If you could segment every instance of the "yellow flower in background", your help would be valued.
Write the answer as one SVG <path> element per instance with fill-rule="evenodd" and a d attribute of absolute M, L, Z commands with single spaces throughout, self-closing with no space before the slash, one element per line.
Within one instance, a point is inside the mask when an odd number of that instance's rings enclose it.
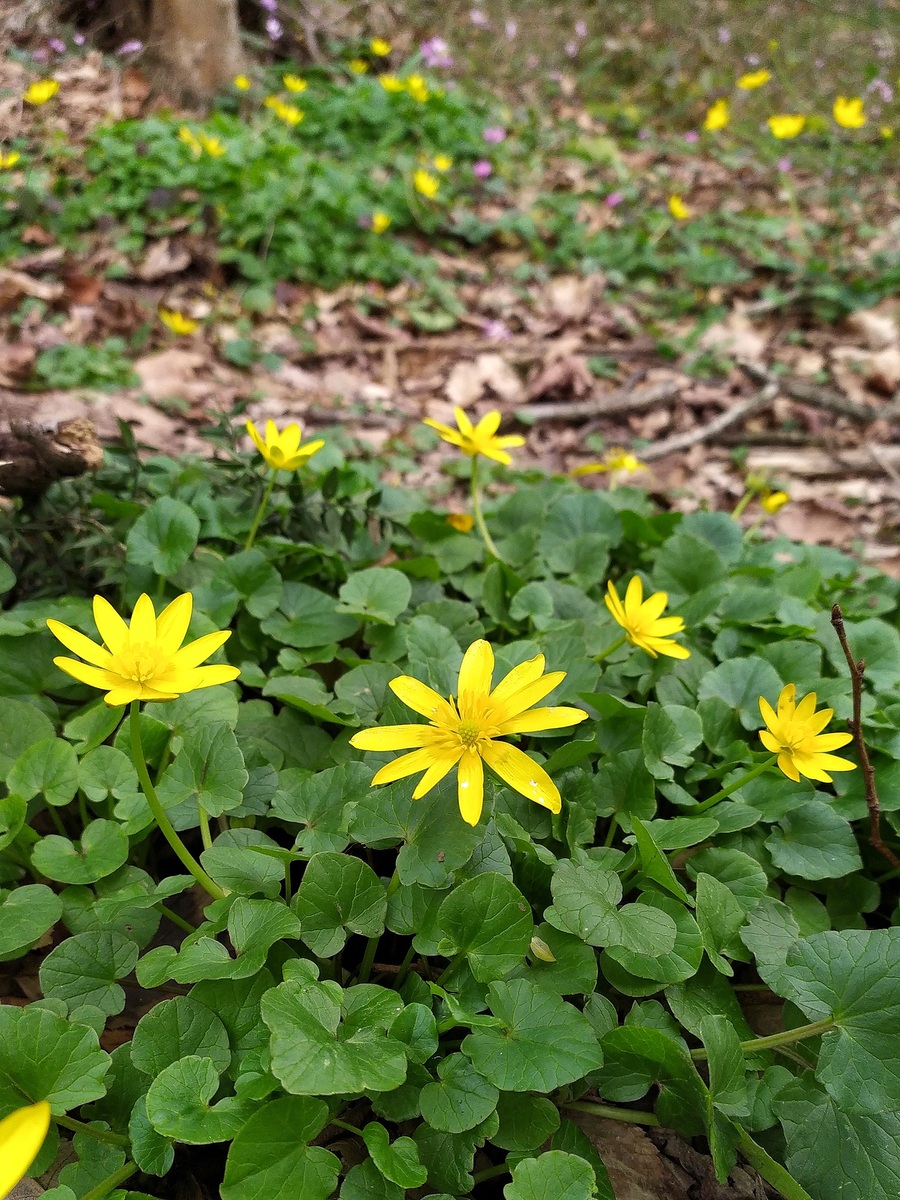
<path fill-rule="evenodd" d="M 608 450 L 601 462 L 589 463 L 575 468 L 569 473 L 571 478 L 575 478 L 589 474 L 607 472 L 621 472 L 632 473 L 648 469 L 647 465 L 640 460 L 632 452 L 616 447 Z"/>
<path fill-rule="evenodd" d="M 833 717 L 833 709 L 826 709 L 816 712 L 817 697 L 813 692 L 796 704 L 796 686 L 788 683 L 778 696 L 777 713 L 763 696 L 759 700 L 760 712 L 768 729 L 760 731 L 760 740 L 770 752 L 778 754 L 778 766 L 784 774 L 794 782 L 799 782 L 801 776 L 820 782 L 833 782 L 827 771 L 843 772 L 855 769 L 856 763 L 829 753 L 853 741 L 850 733 L 825 734 L 821 733 Z"/>
<path fill-rule="evenodd" d="M 725 97 L 719 99 L 708 109 L 704 120 L 703 127 L 706 131 L 714 132 L 724 128 L 729 123 L 730 117 L 729 103 Z"/>
<path fill-rule="evenodd" d="M 181 336 L 195 332 L 199 325 L 198 321 L 176 310 L 160 309 L 158 314 L 161 321 L 171 332 Z"/>
<path fill-rule="evenodd" d="M 561 810 L 560 792 L 544 769 L 517 747 L 495 739 L 514 734 L 533 733 L 574 726 L 588 717 L 583 710 L 571 707 L 533 707 L 564 680 L 566 672 L 544 674 L 545 660 L 542 654 L 515 667 L 491 690 L 495 656 L 489 643 L 481 639 L 471 644 L 465 653 L 458 677 L 457 698 L 448 700 L 415 678 L 400 675 L 388 684 L 404 704 L 430 720 L 428 725 L 415 724 L 375 727 L 356 733 L 350 743 L 358 749 L 376 751 L 413 750 L 380 769 L 372 779 L 372 785 L 392 782 L 420 772 L 425 772 L 413 792 L 413 799 L 421 798 L 441 781 L 455 765 L 458 769 L 458 803 L 463 820 L 476 826 L 482 812 L 484 762 L 512 789 L 555 813 Z"/>
<path fill-rule="evenodd" d="M 78 631 L 56 620 L 47 619 L 49 630 L 66 648 L 87 662 L 60 657 L 53 660 L 60 669 L 79 681 L 105 691 L 104 701 L 113 708 L 136 701 L 168 701 L 188 692 L 232 681 L 240 675 L 240 669 L 227 665 L 200 665 L 230 638 L 231 630 L 210 633 L 182 647 L 192 613 L 192 594 L 184 593 L 171 602 L 157 617 L 152 600 L 145 593 L 139 597 L 129 624 L 100 596 L 94 597 L 92 614 L 104 644 L 100 646 Z"/>
<path fill-rule="evenodd" d="M 0 1198 L 8 1196 L 27 1173 L 43 1144 L 49 1129 L 51 1114 L 50 1104 L 43 1100 L 35 1104 L 15 1110 L 0 1121 Z"/>
<path fill-rule="evenodd" d="M 799 114 L 778 114 L 768 118 L 767 123 L 773 135 L 780 139 L 789 139 L 798 136 L 803 130 L 806 124 L 806 116 Z"/>
<path fill-rule="evenodd" d="M 315 440 L 301 446 L 302 433 L 301 426 L 295 422 L 287 425 L 280 433 L 273 420 L 267 420 L 265 441 L 261 436 L 253 422 L 248 420 L 246 424 L 246 429 L 258 450 L 269 466 L 277 470 L 295 470 L 309 460 L 325 443 L 323 439 Z"/>
<path fill-rule="evenodd" d="M 308 87 L 307 82 L 301 77 L 289 73 L 282 77 L 283 86 L 289 91 L 296 94 L 306 91 Z"/>
<path fill-rule="evenodd" d="M 382 57 L 388 56 L 392 50 L 392 44 L 381 38 L 373 38 L 370 42 L 370 50 L 375 56 Z"/>
<path fill-rule="evenodd" d="M 421 75 L 414 74 L 408 77 L 405 86 L 411 97 L 420 103 L 424 103 L 429 99 L 430 92 L 426 82 Z"/>
<path fill-rule="evenodd" d="M 282 120 L 289 125 L 294 126 L 303 120 L 305 115 L 304 112 L 295 106 L 287 103 L 276 96 L 269 96 L 264 100 L 264 105 L 272 111 Z"/>
<path fill-rule="evenodd" d="M 432 164 L 436 170 L 443 173 L 449 170 L 453 164 L 453 157 L 442 153 L 436 155 L 432 160 Z"/>
<path fill-rule="evenodd" d="M 189 127 L 185 126 L 181 126 L 178 131 L 178 140 L 188 146 L 194 156 L 199 157 L 203 151 L 202 143 Z"/>
<path fill-rule="evenodd" d="M 833 106 L 833 115 L 836 122 L 843 127 L 853 129 L 860 128 L 865 125 L 867 119 L 864 110 L 863 100 L 859 97 L 847 98 L 843 96 L 837 96 Z"/>
<path fill-rule="evenodd" d="M 773 52 L 779 48 L 779 41 L 776 39 L 770 39 L 768 46 L 769 50 Z"/>
<path fill-rule="evenodd" d="M 505 450 L 509 447 L 517 447 L 525 444 L 526 439 L 520 435 L 496 436 L 501 420 L 500 411 L 494 411 L 485 415 L 475 427 L 462 408 L 454 407 L 454 413 L 458 428 L 456 429 L 427 417 L 423 423 L 438 431 L 442 440 L 459 448 L 468 456 L 482 455 L 509 466 L 512 458 Z"/>
<path fill-rule="evenodd" d="M 785 491 L 781 490 L 773 491 L 766 489 L 762 494 L 760 498 L 760 503 L 762 507 L 768 514 L 773 515 L 779 511 L 783 506 L 789 502 L 790 498 L 789 494 Z"/>
<path fill-rule="evenodd" d="M 676 219 L 680 221 L 689 219 L 692 214 L 690 209 L 679 195 L 671 195 L 668 200 L 668 209 L 671 215 Z"/>
<path fill-rule="evenodd" d="M 222 157 L 226 154 L 227 148 L 218 136 L 213 136 L 199 133 L 199 141 L 203 150 L 209 155 L 214 158 Z"/>
<path fill-rule="evenodd" d="M 398 93 L 405 90 L 405 83 L 395 75 L 389 74 L 383 74 L 378 77 L 380 83 L 384 90 L 390 93 Z"/>
<path fill-rule="evenodd" d="M 606 606 L 615 620 L 625 631 L 628 642 L 655 657 L 659 655 L 680 659 L 686 659 L 691 656 L 688 648 L 674 641 L 670 635 L 684 631 L 684 620 L 677 616 L 662 617 L 668 599 L 667 592 L 658 592 L 643 600 L 643 584 L 638 576 L 633 576 L 627 588 L 623 603 L 613 583 L 609 581 L 607 595 L 605 599 Z"/>
<path fill-rule="evenodd" d="M 424 169 L 420 168 L 415 171 L 413 178 L 413 183 L 416 191 L 432 200 L 437 194 L 440 186 L 440 181 Z"/>
<path fill-rule="evenodd" d="M 387 214 L 381 211 L 377 211 L 372 214 L 371 221 L 371 228 L 374 233 L 380 234 L 386 231 L 391 224 L 392 218 Z"/>
<path fill-rule="evenodd" d="M 771 73 L 765 69 L 745 74 L 736 81 L 738 87 L 744 90 L 755 90 L 763 86 L 772 78 Z"/>
<path fill-rule="evenodd" d="M 16 163 L 20 161 L 21 156 L 18 151 L 11 151 L 5 154 L 0 151 L 0 170 L 9 169 L 13 167 Z"/>
<path fill-rule="evenodd" d="M 884 139 L 890 139 L 894 137 L 894 129 L 890 126 L 882 126 L 879 130 L 880 136 Z"/>
<path fill-rule="evenodd" d="M 241 91 L 248 91 L 252 85 L 251 78 L 244 74 L 238 74 L 232 81 L 235 88 Z"/>
<path fill-rule="evenodd" d="M 34 106 L 40 106 L 48 102 L 59 91 L 60 85 L 56 80 L 50 79 L 31 82 L 23 94 L 23 101 Z"/>
<path fill-rule="evenodd" d="M 469 514 L 450 512 L 446 518 L 446 523 L 456 530 L 461 533 L 470 533 L 474 525 L 474 520 Z"/>
<path fill-rule="evenodd" d="M 365 74 L 368 69 L 368 65 L 364 60 L 357 58 L 349 60 L 348 67 L 353 74 L 360 75 Z"/>
<path fill-rule="evenodd" d="M 172 332 L 180 336 L 188 335 L 196 331 L 200 322 L 179 311 L 161 308 L 158 313 L 161 322 Z"/>

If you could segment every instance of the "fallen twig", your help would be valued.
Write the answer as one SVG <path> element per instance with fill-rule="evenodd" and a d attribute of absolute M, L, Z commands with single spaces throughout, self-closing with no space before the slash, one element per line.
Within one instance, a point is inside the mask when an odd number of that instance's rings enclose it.
<path fill-rule="evenodd" d="M 601 393 L 583 400 L 559 403 L 533 404 L 518 409 L 514 416 L 523 423 L 530 424 L 545 420 L 565 420 L 594 418 L 647 408 L 657 403 L 674 398 L 680 389 L 680 383 L 676 380 L 670 380 L 639 390 L 625 388 L 612 392 Z"/>
<path fill-rule="evenodd" d="M 739 360 L 738 365 L 754 382 L 763 383 L 777 380 L 784 394 L 805 404 L 827 410 L 861 422 L 871 422 L 877 419 L 895 419 L 900 417 L 900 404 L 896 399 L 881 407 L 856 402 L 838 391 L 800 379 L 775 375 L 764 364 L 747 360 Z"/>
<path fill-rule="evenodd" d="M 543 358 L 563 339 L 535 339 L 530 334 L 503 339 L 452 337 L 401 337 L 394 341 L 383 337 L 379 340 L 351 341 L 320 347 L 301 346 L 291 357 L 293 361 L 343 357 L 380 352 L 386 344 L 394 345 L 399 352 L 426 351 L 430 353 L 441 353 L 471 355 L 485 353 L 496 353 L 516 361 L 527 362 Z M 611 346 L 601 343 L 586 343 L 571 347 L 573 353 L 614 358 L 641 358 L 658 355 L 658 350 L 652 346 Z"/>
<path fill-rule="evenodd" d="M 900 859 L 884 842 L 881 835 L 881 811 L 876 789 L 874 769 L 870 761 L 862 730 L 861 713 L 862 684 L 866 660 L 855 661 L 849 646 L 840 605 L 835 604 L 832 609 L 831 620 L 847 662 L 851 678 L 853 705 L 853 718 L 847 721 L 859 756 L 864 782 L 865 798 L 870 820 L 870 845 L 889 861 L 893 867 L 900 868 Z"/>
<path fill-rule="evenodd" d="M 748 416 L 771 405 L 779 394 L 781 384 L 776 380 L 768 383 L 758 394 L 727 409 L 705 424 L 694 428 L 684 433 L 651 443 L 640 450 L 640 457 L 646 461 L 658 459 L 668 454 L 686 449 L 698 443 L 710 440 L 729 427 L 738 423 Z"/>

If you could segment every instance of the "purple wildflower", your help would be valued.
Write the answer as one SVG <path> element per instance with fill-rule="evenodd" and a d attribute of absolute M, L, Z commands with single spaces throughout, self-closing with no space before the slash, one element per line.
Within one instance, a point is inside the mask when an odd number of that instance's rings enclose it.
<path fill-rule="evenodd" d="M 53 37 L 48 40 L 49 47 L 57 54 L 63 54 L 66 50 L 66 43 L 59 38 Z"/>
<path fill-rule="evenodd" d="M 143 42 L 134 38 L 124 43 L 117 49 L 116 54 L 121 56 L 125 56 L 138 53 L 143 50 Z"/>
<path fill-rule="evenodd" d="M 493 172 L 492 164 L 487 160 L 482 159 L 476 161 L 473 165 L 473 172 L 478 179 L 487 179 Z"/>
<path fill-rule="evenodd" d="M 75 45 L 80 46 L 84 45 L 86 38 L 84 34 L 80 33 L 75 33 L 72 39 Z"/>
<path fill-rule="evenodd" d="M 258 0 L 259 6 L 271 14 L 274 14 L 277 10 L 278 5 L 277 0 Z"/>
<path fill-rule="evenodd" d="M 483 135 L 484 141 L 493 144 L 497 144 L 503 142 L 507 136 L 505 128 L 492 126 L 484 128 Z"/>
<path fill-rule="evenodd" d="M 479 9 L 476 8 L 471 10 L 469 15 L 470 23 L 478 28 L 485 29 L 490 28 L 490 22 L 486 15 Z"/>
<path fill-rule="evenodd" d="M 778 160 L 777 166 L 779 171 L 783 173 L 790 171 L 792 164 L 791 160 L 787 157 L 783 157 Z"/>
<path fill-rule="evenodd" d="M 493 340 L 506 340 L 512 336 L 511 331 L 503 320 L 495 319 L 489 319 L 484 322 L 483 327 L 483 333 L 485 338 Z"/>
<path fill-rule="evenodd" d="M 699 132 L 691 130 L 685 133 L 684 138 L 685 142 L 691 144 L 696 143 L 699 139 Z"/>
<path fill-rule="evenodd" d="M 275 41 L 279 40 L 283 35 L 283 27 L 280 21 L 273 16 L 268 18 L 265 23 L 265 28 L 270 40 Z"/>
<path fill-rule="evenodd" d="M 565 45 L 565 52 L 569 58 L 573 58 L 577 56 L 579 49 L 578 43 L 574 40 L 570 40 Z"/>
<path fill-rule="evenodd" d="M 453 58 L 449 53 L 449 48 L 447 43 L 442 37 L 436 36 L 420 44 L 420 52 L 428 67 L 432 69 L 451 68 L 454 62 Z"/>
<path fill-rule="evenodd" d="M 883 102 L 890 103 L 893 99 L 893 90 L 889 84 L 880 78 L 875 78 L 869 84 L 867 90 L 878 92 Z"/>
<path fill-rule="evenodd" d="M 623 202 L 624 198 L 623 194 L 619 192 L 613 192 L 608 194 L 605 200 L 606 205 L 611 209 L 616 207 Z"/>
<path fill-rule="evenodd" d="M 577 37 L 582 39 L 587 36 L 587 26 L 585 21 L 579 20 L 575 26 L 575 33 Z"/>
<path fill-rule="evenodd" d="M 518 23 L 514 20 L 511 19 L 506 21 L 505 26 L 505 34 L 508 39 L 513 39 L 517 36 L 518 28 Z"/>
<path fill-rule="evenodd" d="M 718 39 L 721 44 L 727 44 L 731 38 L 730 30 L 727 27 L 723 26 L 718 29 Z"/>

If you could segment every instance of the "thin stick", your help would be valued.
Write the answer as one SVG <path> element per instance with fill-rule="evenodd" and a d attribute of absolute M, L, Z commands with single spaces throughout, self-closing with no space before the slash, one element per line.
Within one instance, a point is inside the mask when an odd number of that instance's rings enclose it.
<path fill-rule="evenodd" d="M 649 386 L 640 390 L 625 388 L 610 392 L 601 392 L 586 399 L 559 403 L 532 404 L 519 408 L 515 415 L 521 422 L 529 424 L 544 420 L 566 420 L 595 418 L 643 409 L 673 399 L 680 391 L 680 384 L 673 380 Z"/>
<path fill-rule="evenodd" d="M 770 406 L 777 397 L 780 390 L 780 382 L 774 381 L 769 383 L 756 395 L 731 407 L 718 415 L 707 423 L 680 434 L 650 444 L 640 450 L 641 458 L 648 462 L 674 452 L 686 449 L 700 442 L 712 439 L 723 430 L 742 421 L 745 417 Z"/>
<path fill-rule="evenodd" d="M 847 662 L 851 679 L 853 703 L 853 717 L 848 723 L 859 757 L 863 775 L 866 803 L 870 820 L 869 844 L 894 866 L 900 868 L 900 858 L 884 843 L 881 833 L 881 811 L 875 783 L 875 773 L 869 757 L 862 731 L 861 714 L 862 684 L 866 660 L 855 661 L 847 639 L 841 607 L 836 603 L 832 609 L 831 620 Z"/>

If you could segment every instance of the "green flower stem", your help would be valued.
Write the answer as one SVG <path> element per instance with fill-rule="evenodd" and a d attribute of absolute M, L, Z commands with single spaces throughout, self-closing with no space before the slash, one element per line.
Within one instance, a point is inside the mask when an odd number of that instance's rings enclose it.
<path fill-rule="evenodd" d="M 466 955 L 465 951 L 461 951 L 454 956 L 438 977 L 437 984 L 441 986 L 446 978 L 452 974 L 456 967 L 466 960 Z"/>
<path fill-rule="evenodd" d="M 276 481 L 278 473 L 278 468 L 272 468 L 271 476 L 268 483 L 259 506 L 256 513 L 246 542 L 244 546 L 245 551 L 251 548 L 255 540 L 259 527 L 267 509 Z"/>
<path fill-rule="evenodd" d="M 63 837 L 68 839 L 68 834 L 60 815 L 55 807 L 48 804 L 47 809 L 57 833 Z"/>
<path fill-rule="evenodd" d="M 212 847 L 212 838 L 208 814 L 199 802 L 197 803 L 201 840 L 205 851 Z"/>
<path fill-rule="evenodd" d="M 87 1135 L 102 1143 L 126 1147 L 130 1146 L 130 1140 L 127 1136 L 104 1130 L 97 1129 L 92 1126 L 73 1118 L 65 1116 L 54 1116 L 53 1120 L 60 1126 L 72 1132 Z"/>
<path fill-rule="evenodd" d="M 737 503 L 731 514 L 732 520 L 737 520 L 744 512 L 756 494 L 755 490 L 747 489 Z"/>
<path fill-rule="evenodd" d="M 511 1168 L 505 1163 L 501 1163 L 473 1174 L 473 1180 L 475 1184 L 497 1177 L 511 1174 Z"/>
<path fill-rule="evenodd" d="M 564 1109 L 580 1112 L 628 1123 L 650 1126 L 659 1126 L 659 1121 L 655 1114 L 650 1112 L 620 1108 L 608 1105 L 590 1102 L 567 1102 L 559 1106 Z"/>
<path fill-rule="evenodd" d="M 361 984 L 368 982 L 377 949 L 380 939 L 380 935 L 369 938 L 359 967 L 357 982 Z"/>
<path fill-rule="evenodd" d="M 627 639 L 627 634 L 623 633 L 619 638 L 606 647 L 593 657 L 594 662 L 599 663 L 626 643 Z"/>
<path fill-rule="evenodd" d="M 172 825 L 160 802 L 149 775 L 141 739 L 140 726 L 140 701 L 133 701 L 130 707 L 130 729 L 132 758 L 144 794 L 158 827 L 181 862 L 213 899 L 225 898 L 226 892 L 207 874 L 189 851 Z"/>
<path fill-rule="evenodd" d="M 82 1200 L 102 1200 L 139 1170 L 134 1162 L 126 1162 L 120 1169 L 109 1176 L 94 1188 L 83 1195 Z"/>
<path fill-rule="evenodd" d="M 192 933 L 196 932 L 196 927 L 191 924 L 164 904 L 159 903 L 154 907 L 172 923 L 187 933 Z"/>
<path fill-rule="evenodd" d="M 415 946 L 411 943 L 400 965 L 397 973 L 391 986 L 395 990 L 399 990 L 408 975 L 410 967 L 416 955 Z"/>
<path fill-rule="evenodd" d="M 740 1149 L 745 1159 L 758 1173 L 764 1181 L 770 1185 L 786 1200 L 813 1200 L 809 1193 L 798 1183 L 782 1165 L 775 1160 L 738 1125 L 740 1136 Z"/>
<path fill-rule="evenodd" d="M 472 456 L 472 463 L 470 484 L 472 504 L 474 519 L 488 552 L 498 561 L 503 561 L 486 525 L 481 506 L 479 483 L 479 475 L 478 454 Z"/>
<path fill-rule="evenodd" d="M 749 782 L 763 774 L 775 763 L 777 756 L 773 754 L 763 762 L 758 764 L 740 776 L 737 780 L 691 809 L 689 815 L 694 816 L 707 811 L 720 801 L 726 798 Z"/>
<path fill-rule="evenodd" d="M 837 1023 L 832 1019 L 823 1020 L 771 1035 L 754 1039 L 739 1044 L 745 1055 L 789 1045 L 801 1040 L 821 1035 L 835 1028 Z M 691 1051 L 691 1057 L 696 1061 L 706 1060 L 708 1056 L 706 1049 L 702 1047 Z"/>
<path fill-rule="evenodd" d="M 336 1117 L 331 1119 L 330 1124 L 351 1133 L 362 1137 L 363 1132 L 361 1128 L 357 1126 Z"/>

